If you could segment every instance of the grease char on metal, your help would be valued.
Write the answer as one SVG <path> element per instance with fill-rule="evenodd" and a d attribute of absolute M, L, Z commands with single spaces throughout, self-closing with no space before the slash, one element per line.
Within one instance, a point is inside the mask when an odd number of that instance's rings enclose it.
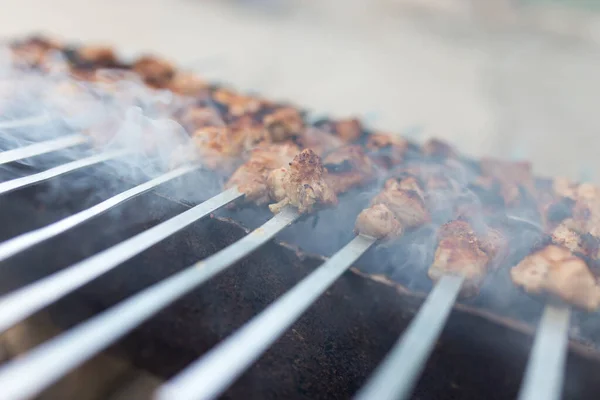
<path fill-rule="evenodd" d="M 212 349 L 203 357 L 194 363 L 172 380 L 159 389 L 155 397 L 160 400 L 175 399 L 181 400 L 196 399 L 212 399 L 218 396 L 289 328 L 353 263 L 375 243 L 376 239 L 364 236 L 357 236 L 320 267 L 226 340 Z"/>
<path fill-rule="evenodd" d="M 446 275 L 438 282 L 405 332 L 376 370 L 373 377 L 357 395 L 356 400 L 369 400 L 374 399 L 385 400 L 408 399 L 413 388 L 427 361 L 444 326 L 465 279 L 459 276 Z"/>
<path fill-rule="evenodd" d="M 171 303 L 260 247 L 299 217 L 298 213 L 290 208 L 286 208 L 263 225 L 263 234 L 257 235 L 252 232 L 235 243 L 202 261 L 202 269 L 194 265 L 144 290 L 113 307 L 32 350 L 20 357 L 9 362 L 0 368 L 0 384 L 3 400 L 13 400 L 33 397 L 67 373 L 111 344 Z M 117 254 L 108 255 L 100 253 L 95 260 L 96 265 L 88 265 L 71 273 L 74 282 L 80 285 L 98 276 L 98 272 L 108 270 L 107 265 L 112 265 L 124 256 Z M 18 306 L 18 302 L 14 302 L 10 306 L 2 309 L 8 311 Z M 64 294 L 64 290 L 55 284 L 54 290 Z M 122 253 L 128 251 L 130 244 L 121 248 Z M 88 274 L 89 269 L 96 270 L 93 276 Z M 84 279 L 78 278 L 78 274 L 85 275 Z M 27 297 L 23 296 L 22 301 L 26 301 Z M 236 191 L 237 197 L 242 196 Z M 72 283 L 70 288 L 76 288 Z"/>

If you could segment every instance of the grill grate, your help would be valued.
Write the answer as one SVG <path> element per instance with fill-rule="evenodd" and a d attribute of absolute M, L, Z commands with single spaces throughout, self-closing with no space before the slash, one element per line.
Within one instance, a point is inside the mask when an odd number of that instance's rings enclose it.
<path fill-rule="evenodd" d="M 288 208 L 234 244 L 125 300 L 113 307 L 32 350 L 23 356 L 6 363 L 0 368 L 0 384 L 3 399 L 23 399 L 33 396 L 179 298 L 253 252 L 299 218 L 296 212 Z M 157 397 L 161 399 L 209 399 L 218 396 L 288 329 L 351 265 L 375 243 L 374 239 L 358 236 L 312 273 L 239 330 L 158 390 Z M 0 331 L 4 331 L 35 312 L 51 304 L 196 221 L 242 196 L 236 189 L 230 189 L 158 225 L 59 272 L 12 292 L 0 298 Z M 440 281 L 403 337 L 376 372 L 374 377 L 358 395 L 359 399 L 374 398 L 387 399 L 408 397 L 445 323 L 462 281 L 449 277 Z M 559 398 L 562 391 L 569 309 L 549 305 L 539 326 L 520 399 Z M 177 169 L 120 194 L 83 211 L 40 229 L 22 235 L 0 244 L 0 259 L 5 259 L 76 226 L 136 196 L 195 169 L 191 166 Z M 112 150 L 64 164 L 39 173 L 0 184 L 0 194 L 23 188 L 69 172 L 130 154 L 127 150 Z M 0 159 L 15 160 L 58 150 L 57 140 L 0 153 Z M 61 146 L 69 146 L 66 137 Z"/>

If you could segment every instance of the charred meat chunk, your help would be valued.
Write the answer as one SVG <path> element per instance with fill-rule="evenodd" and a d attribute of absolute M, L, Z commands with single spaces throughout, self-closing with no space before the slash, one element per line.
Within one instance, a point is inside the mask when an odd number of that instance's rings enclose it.
<path fill-rule="evenodd" d="M 225 124 L 223 118 L 219 112 L 215 107 L 205 106 L 191 106 L 193 107 L 186 108 L 178 119 L 184 128 L 189 132 L 193 132 L 199 129 L 209 127 L 224 126 Z"/>
<path fill-rule="evenodd" d="M 280 142 L 299 136 L 302 132 L 304 128 L 304 123 L 301 115 L 299 111 L 290 107 L 278 109 L 264 116 L 263 121 L 264 127 L 273 142 Z"/>
<path fill-rule="evenodd" d="M 400 181 L 393 179 L 386 181 L 384 189 L 373 199 L 371 205 L 384 204 L 393 212 L 396 218 L 402 225 L 406 229 L 413 228 L 429 222 L 430 218 L 423 196 L 423 191 L 415 178 L 408 178 Z"/>
<path fill-rule="evenodd" d="M 297 208 L 300 213 L 306 213 L 310 212 L 317 206 L 325 206 L 338 204 L 336 195 L 331 188 L 329 188 L 325 180 L 325 170 L 319 157 L 311 149 L 306 149 L 299 153 L 293 160 L 287 168 L 282 168 L 272 171 L 269 176 L 268 182 L 272 199 L 278 202 L 269 206 L 270 210 L 275 213 L 280 212 L 283 207 L 290 205 Z"/>
<path fill-rule="evenodd" d="M 327 170 L 326 179 L 329 187 L 333 189 L 336 194 L 345 192 L 351 188 L 363 185 L 375 178 L 375 168 L 371 160 L 365 154 L 360 146 L 356 145 L 349 145 L 333 151 L 324 158 L 323 163 Z"/>
<path fill-rule="evenodd" d="M 191 157 L 212 170 L 216 170 L 220 169 L 224 172 L 231 172 L 241 161 L 241 154 L 243 150 L 243 146 L 242 137 L 235 136 L 231 130 L 225 126 L 209 126 L 195 131 L 192 136 L 193 149 L 189 150 L 194 152 Z"/>
<path fill-rule="evenodd" d="M 483 249 L 490 251 L 490 246 L 482 243 L 469 223 L 461 220 L 455 220 L 441 226 L 438 231 L 437 244 L 433 262 L 428 271 L 428 276 L 435 282 L 447 275 L 461 275 L 465 280 L 462 287 L 462 294 L 468 296 L 476 294 L 487 272 L 490 256 Z"/>
<path fill-rule="evenodd" d="M 355 118 L 345 118 L 347 119 L 333 120 L 326 120 L 315 123 L 319 129 L 331 133 L 347 144 L 357 141 L 363 135 L 363 129 L 359 120 Z"/>
<path fill-rule="evenodd" d="M 367 141 L 366 146 L 370 153 L 370 157 L 375 160 L 376 163 L 382 167 L 388 169 L 400 164 L 403 160 L 409 144 L 406 140 L 399 137 L 379 133 L 375 133 L 370 135 Z"/>
<path fill-rule="evenodd" d="M 173 64 L 166 60 L 151 56 L 144 56 L 136 60 L 133 66 L 133 70 L 141 76 L 147 84 L 153 87 L 162 88 L 166 88 L 175 74 L 175 68 Z"/>
<path fill-rule="evenodd" d="M 357 140 L 361 137 L 363 129 L 359 120 L 355 118 L 351 118 L 347 119 L 342 119 L 333 123 L 334 131 L 340 139 L 347 143 L 355 142 Z"/>
<path fill-rule="evenodd" d="M 281 168 L 290 163 L 299 151 L 298 147 L 293 144 L 285 143 L 283 144 L 273 144 L 256 147 L 250 154 L 249 159 L 236 170 L 226 184 L 226 188 L 237 186 L 238 190 L 245 194 L 246 200 L 254 202 L 259 205 L 267 203 L 270 199 L 270 195 L 268 183 L 268 178 L 271 171 Z"/>
<path fill-rule="evenodd" d="M 389 179 L 380 193 L 373 199 L 369 208 L 363 210 L 357 218 L 355 225 L 355 232 L 377 238 L 391 238 L 401 235 L 405 229 L 411 229 L 429 222 L 429 214 L 426 208 L 423 197 L 423 190 L 417 179 L 409 176 L 403 179 Z"/>
<path fill-rule="evenodd" d="M 481 175 L 480 182 L 485 186 L 495 183 L 499 183 L 500 193 L 504 201 L 506 206 L 518 206 L 523 199 L 521 194 L 523 189 L 527 191 L 530 195 L 534 196 L 536 191 L 531 166 L 528 162 L 513 162 L 498 160 L 489 158 L 485 158 L 480 161 Z"/>
<path fill-rule="evenodd" d="M 259 111 L 260 109 L 269 104 L 264 100 L 256 97 L 239 94 L 227 89 L 221 88 L 213 92 L 212 97 L 215 101 L 227 107 L 229 114 L 234 117 L 238 117 L 247 114 L 253 114 Z"/>
<path fill-rule="evenodd" d="M 402 225 L 391 210 L 384 204 L 377 204 L 375 205 L 363 210 L 357 217 L 355 225 L 355 233 L 373 237 L 378 239 L 385 238 L 391 238 L 402 235 L 403 231 Z"/>
<path fill-rule="evenodd" d="M 550 294 L 556 296 L 569 303 L 590 311 L 597 310 L 600 305 L 600 288 L 595 277 L 592 273 L 583 259 L 574 255 L 569 249 L 554 245 L 549 245 L 526 257 L 518 264 L 511 269 L 510 273 L 512 281 L 519 287 L 523 288 L 528 293 L 537 295 Z"/>
<path fill-rule="evenodd" d="M 427 156 L 440 159 L 453 158 L 457 157 L 455 150 L 448 144 L 438 139 L 432 138 L 422 145 L 422 153 Z"/>
<path fill-rule="evenodd" d="M 117 63 L 117 58 L 112 48 L 105 46 L 83 46 L 78 48 L 76 52 L 78 60 L 84 64 L 95 68 L 99 68 L 115 66 Z"/>
<path fill-rule="evenodd" d="M 207 92 L 208 84 L 194 73 L 185 71 L 177 71 L 166 87 L 177 94 L 188 96 L 198 96 Z"/>
<path fill-rule="evenodd" d="M 64 46 L 56 40 L 45 37 L 34 36 L 24 40 L 11 44 L 10 48 L 13 56 L 13 60 L 16 65 L 30 67 L 37 67 L 41 66 L 47 62 L 47 57 L 50 52 L 57 50 L 63 50 Z"/>
<path fill-rule="evenodd" d="M 310 148 L 317 154 L 321 156 L 343 146 L 344 142 L 338 137 L 326 131 L 313 127 L 307 127 L 298 138 L 297 141 L 303 148 Z"/>

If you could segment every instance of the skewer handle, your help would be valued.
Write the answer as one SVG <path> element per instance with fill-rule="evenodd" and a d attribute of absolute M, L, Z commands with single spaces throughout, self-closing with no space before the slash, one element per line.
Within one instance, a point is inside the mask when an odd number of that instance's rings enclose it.
<path fill-rule="evenodd" d="M 564 375 L 566 352 L 568 337 L 568 331 L 570 319 L 570 308 L 563 305 L 559 306 L 547 304 L 537 331 L 531 355 L 527 365 L 525 375 L 518 399 L 523 400 L 557 400 L 561 398 Z"/>
<path fill-rule="evenodd" d="M 361 391 L 356 396 L 356 400 L 391 400 L 408 398 L 425 364 L 435 345 L 437 339 L 443 328 L 462 285 L 464 278 L 457 276 L 445 276 L 437 284 L 424 303 L 409 327 L 384 360 L 376 370 L 373 377 Z"/>

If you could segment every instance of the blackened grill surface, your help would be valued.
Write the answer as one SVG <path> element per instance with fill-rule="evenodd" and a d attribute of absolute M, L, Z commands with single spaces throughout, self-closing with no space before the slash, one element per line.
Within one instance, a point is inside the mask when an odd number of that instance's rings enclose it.
<path fill-rule="evenodd" d="M 344 275 L 223 397 L 233 399 L 249 398 L 342 399 L 351 397 L 375 368 L 410 321 L 420 304 L 421 297 L 399 292 L 395 288 L 350 272 Z M 323 258 L 300 254 L 287 246 L 271 243 L 166 309 L 108 351 L 133 359 L 137 365 L 165 378 L 173 375 L 257 314 L 321 263 Z M 531 336 L 463 309 L 455 310 L 415 391 L 413 399 L 502 399 L 515 398 L 527 358 Z M 0 295 L 89 256 L 186 209 L 185 202 L 195 204 L 215 194 L 219 187 L 218 182 L 191 175 L 158 191 L 165 195 L 173 193 L 173 189 L 190 188 L 177 202 L 152 193 L 139 197 L 87 223 L 0 264 L 3 278 L 0 282 Z M 198 222 L 145 252 L 49 308 L 53 321 L 66 328 L 236 241 L 247 232 L 238 223 L 222 218 L 213 218 Z M 60 179 L 0 197 L 3 222 L 0 232 L 2 240 L 52 222 L 130 187 L 134 182 L 124 182 L 100 171 L 93 175 L 95 190 L 77 183 L 93 170 L 86 170 L 65 176 Z M 593 399 L 600 388 L 596 378 L 600 369 L 596 352 L 586 356 L 580 351 L 570 353 L 565 390 L 567 399 Z M 364 270 L 386 271 L 402 259 L 402 253 L 382 248 L 366 255 L 359 263 Z M 310 218 L 286 231 L 287 239 L 310 249 L 312 234 L 322 231 L 323 212 L 314 229 Z M 241 211 L 229 210 L 220 213 L 254 227 L 271 216 L 267 211 L 247 208 Z M 347 196 L 342 199 L 349 210 L 361 210 L 369 196 Z M 351 235 L 351 227 L 327 248 L 312 247 L 311 251 L 335 252 Z M 418 266 L 406 266 L 405 275 L 410 276 Z M 388 266 L 376 264 L 382 259 L 388 259 Z M 197 198 L 188 197 L 193 190 Z"/>

